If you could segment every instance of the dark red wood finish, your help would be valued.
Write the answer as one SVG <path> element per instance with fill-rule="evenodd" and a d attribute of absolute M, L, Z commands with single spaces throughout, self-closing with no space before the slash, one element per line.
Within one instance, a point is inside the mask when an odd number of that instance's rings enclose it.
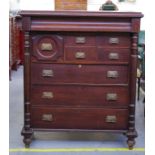
<path fill-rule="evenodd" d="M 130 59 L 130 49 L 128 48 L 110 48 L 98 47 L 97 49 L 98 57 L 98 61 L 101 62 L 108 62 L 113 63 L 118 62 L 116 63 L 120 62 L 125 63 L 129 63 Z M 114 53 L 118 55 L 117 59 L 116 57 L 115 59 L 110 57 L 110 56 L 113 52 Z"/>
<path fill-rule="evenodd" d="M 32 50 L 32 55 L 38 59 L 39 60 L 56 60 L 60 57 L 62 57 L 63 53 L 63 38 L 61 36 L 53 35 L 37 35 L 33 36 L 32 34 L 32 45 L 33 43 Z M 41 49 L 41 46 L 44 42 L 44 44 L 48 44 L 52 45 L 52 49 L 48 50 L 45 50 Z"/>
<path fill-rule="evenodd" d="M 71 46 L 73 47 L 66 47 L 64 48 L 65 56 L 65 61 L 76 61 L 80 63 L 80 62 L 89 61 L 97 61 L 97 58 L 96 47 L 92 46 L 77 46 L 79 47 L 75 46 Z M 77 58 L 76 55 L 78 52 L 83 53 L 84 53 L 85 57 L 81 58 Z"/>
<path fill-rule="evenodd" d="M 130 48 L 131 44 L 131 42 L 130 33 L 100 33 L 100 36 L 97 36 L 97 43 L 95 43 L 99 46 L 106 48 L 108 47 L 109 48 Z M 116 42 L 111 40 L 111 39 L 115 39 L 114 38 L 118 40 Z"/>
<path fill-rule="evenodd" d="M 47 105 L 62 106 L 74 106 L 78 107 L 89 106 L 94 106 L 98 107 L 98 106 L 102 107 L 103 106 L 115 108 L 121 107 L 125 107 L 127 108 L 129 104 L 129 92 L 128 87 L 123 87 L 125 86 L 120 87 L 100 86 L 84 86 L 86 85 L 80 86 L 72 86 L 74 85 L 68 86 L 60 85 L 44 86 L 36 85 L 38 86 L 33 86 L 31 89 L 31 102 L 35 105 L 43 105 L 43 106 Z M 117 96 L 116 100 L 107 100 L 107 96 L 109 93 L 113 93 L 117 95 Z M 53 98 L 43 97 L 43 92 L 47 92 L 52 93 Z"/>
<path fill-rule="evenodd" d="M 21 11 L 20 14 L 22 17 L 22 25 L 25 43 L 24 48 L 25 52 L 24 71 L 24 126 L 22 133 L 24 140 L 25 146 L 29 147 L 32 139 L 33 131 L 38 130 L 44 131 L 49 130 L 72 130 L 76 131 L 83 130 L 89 131 L 96 130 L 125 132 L 128 139 L 129 150 L 133 148 L 137 134 L 135 128 L 135 106 L 136 72 L 137 48 L 137 33 L 139 32 L 140 20 L 143 14 L 136 12 L 98 12 L 50 11 Z"/>
<path fill-rule="evenodd" d="M 20 64 L 22 60 L 21 60 L 22 58 L 21 57 L 23 54 L 21 47 L 22 45 L 22 41 L 20 40 L 21 38 L 21 33 L 20 28 L 17 23 L 16 18 L 16 16 L 12 16 L 14 17 L 9 17 L 9 30 L 10 30 L 9 34 L 10 32 L 9 37 L 9 59 L 10 71 L 13 70 L 17 70 L 19 65 Z"/>
<path fill-rule="evenodd" d="M 112 109 L 96 108 L 53 108 L 49 108 L 33 107 L 31 110 L 32 116 L 31 123 L 33 128 L 43 128 L 62 129 L 100 129 L 98 130 L 105 129 L 113 130 L 116 129 L 126 129 L 128 126 L 128 110 L 117 109 L 113 110 Z M 51 113 L 52 117 L 52 121 L 43 121 L 42 118 L 44 114 L 50 115 Z M 106 117 L 109 116 L 116 116 L 116 122 L 106 122 Z"/>
<path fill-rule="evenodd" d="M 76 33 L 72 35 L 74 36 L 66 35 L 65 34 L 64 41 L 64 45 L 67 46 L 78 46 L 76 47 L 81 46 L 96 46 L 96 34 L 95 33 L 90 35 L 89 33 L 82 33 L 79 35 L 78 33 L 76 34 Z M 82 42 L 77 42 L 78 37 L 81 37 L 85 40 Z"/>
<path fill-rule="evenodd" d="M 128 74 L 129 67 L 124 65 L 125 66 L 119 65 L 93 65 L 69 64 L 47 64 L 39 63 L 41 64 L 36 63 L 32 63 L 34 64 L 31 64 L 31 79 L 32 84 L 57 84 L 62 83 L 60 84 L 67 83 L 88 84 L 128 84 L 129 82 L 129 72 Z M 116 71 L 118 74 L 118 76 L 114 78 L 110 77 L 107 77 L 108 71 Z M 51 76 L 43 76 L 43 71 L 45 70 L 49 70 L 53 72 L 53 75 Z"/>

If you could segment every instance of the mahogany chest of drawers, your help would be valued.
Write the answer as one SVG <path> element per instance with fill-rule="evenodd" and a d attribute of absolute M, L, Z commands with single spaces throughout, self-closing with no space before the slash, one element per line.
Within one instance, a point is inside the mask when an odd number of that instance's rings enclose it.
<path fill-rule="evenodd" d="M 24 126 L 22 132 L 24 139 L 25 146 L 29 147 L 34 131 L 97 131 L 120 132 L 126 135 L 128 139 L 127 142 L 130 150 L 133 148 L 137 134 L 135 127 L 135 98 L 136 80 L 137 46 L 138 34 L 140 27 L 140 19 L 143 15 L 137 12 L 106 12 L 50 11 L 21 11 L 20 14 L 22 18 L 22 29 L 24 33 L 24 120 Z"/>

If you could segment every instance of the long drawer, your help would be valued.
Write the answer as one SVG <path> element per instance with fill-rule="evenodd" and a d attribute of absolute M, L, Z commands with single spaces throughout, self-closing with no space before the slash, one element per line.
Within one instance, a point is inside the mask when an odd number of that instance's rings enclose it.
<path fill-rule="evenodd" d="M 124 66 L 104 65 L 81 65 L 53 64 L 42 64 L 32 63 L 31 66 L 31 78 L 32 84 L 43 84 L 62 83 L 82 83 L 101 84 L 127 84 L 128 82 L 128 73 L 128 66 Z"/>
<path fill-rule="evenodd" d="M 35 86 L 32 86 L 31 91 L 31 103 L 34 105 L 53 105 L 58 106 L 62 105 L 69 106 L 80 106 L 78 107 L 85 106 L 107 106 L 116 108 L 121 107 L 128 107 L 129 101 L 129 94 L 128 87 L 111 87 L 91 86 L 79 86 L 69 85 L 65 86 L 61 85 L 44 86 L 39 85 Z"/>
<path fill-rule="evenodd" d="M 31 127 L 36 128 L 41 128 L 62 129 L 94 129 L 107 130 L 107 129 L 111 130 L 115 129 L 115 130 L 119 129 L 123 130 L 127 129 L 128 125 L 128 110 L 126 109 L 115 109 L 91 108 L 53 108 L 41 107 L 32 107 L 31 110 Z"/>

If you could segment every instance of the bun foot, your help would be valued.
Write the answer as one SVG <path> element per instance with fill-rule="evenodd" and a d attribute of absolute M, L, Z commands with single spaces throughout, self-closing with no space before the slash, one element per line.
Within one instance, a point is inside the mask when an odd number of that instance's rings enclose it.
<path fill-rule="evenodd" d="M 127 140 L 127 142 L 129 150 L 132 150 L 135 144 L 135 140 L 134 139 L 132 140 Z"/>
<path fill-rule="evenodd" d="M 25 148 L 29 148 L 32 140 L 33 134 L 33 133 L 32 129 L 27 130 L 23 129 L 21 133 L 24 137 L 23 141 L 25 145 Z"/>
<path fill-rule="evenodd" d="M 30 144 L 25 144 L 25 148 L 29 148 L 30 146 Z"/>
<path fill-rule="evenodd" d="M 127 142 L 129 150 L 132 150 L 135 144 L 135 139 L 137 136 L 137 132 L 135 131 L 128 131 L 126 134 L 126 135 L 128 138 Z"/>

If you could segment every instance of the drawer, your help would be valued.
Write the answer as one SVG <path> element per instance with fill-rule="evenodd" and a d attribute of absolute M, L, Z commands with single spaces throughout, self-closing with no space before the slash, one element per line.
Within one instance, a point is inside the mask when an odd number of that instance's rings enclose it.
<path fill-rule="evenodd" d="M 117 87 L 119 86 L 112 87 L 104 86 L 106 87 L 96 86 L 85 86 L 65 85 L 67 86 L 61 85 L 43 86 L 39 85 L 31 86 L 31 100 L 30 100 L 33 105 L 52 105 L 59 106 L 57 105 L 63 106 L 61 105 L 68 106 L 107 106 L 115 108 L 122 107 L 128 107 L 129 103 L 129 94 L 128 87 Z"/>
<path fill-rule="evenodd" d="M 115 47 L 128 47 L 128 49 L 131 45 L 131 39 L 130 34 L 124 33 L 105 33 L 101 36 L 97 36 L 97 46 L 110 47 L 110 48 Z"/>
<path fill-rule="evenodd" d="M 65 46 L 82 46 L 80 45 L 85 46 L 95 46 L 96 42 L 96 37 L 95 36 L 91 36 L 79 35 L 74 35 L 72 36 L 65 36 L 64 42 Z"/>
<path fill-rule="evenodd" d="M 65 60 L 68 61 L 76 61 L 80 62 L 87 61 L 97 61 L 97 56 L 96 47 L 92 46 L 93 47 L 89 46 L 90 47 L 81 46 L 75 47 L 77 46 L 73 46 L 71 47 L 66 47 L 64 48 L 65 56 Z"/>
<path fill-rule="evenodd" d="M 128 110 L 126 109 L 113 109 L 93 108 L 57 108 L 51 107 L 53 108 L 41 107 L 32 107 L 31 110 L 31 127 L 36 128 L 41 128 L 62 129 L 93 129 L 108 130 L 106 129 L 113 130 L 122 129 L 126 130 L 128 127 Z"/>
<path fill-rule="evenodd" d="M 60 57 L 62 60 L 63 56 L 63 38 L 61 36 L 57 35 L 42 34 L 40 35 L 32 35 L 32 56 L 39 60 L 54 60 L 54 61 L 59 59 Z"/>
<path fill-rule="evenodd" d="M 46 64 L 32 63 L 31 66 L 31 80 L 32 84 L 45 84 L 64 83 L 77 83 L 96 84 L 127 84 L 128 82 L 128 70 L 129 70 L 128 66 L 124 66 L 104 65 L 83 65 L 59 64 Z"/>
<path fill-rule="evenodd" d="M 130 54 L 130 49 L 123 49 L 119 48 L 121 49 L 113 48 L 115 49 L 103 48 L 102 47 L 97 49 L 98 53 L 98 60 L 101 61 L 107 62 L 105 61 L 112 62 L 129 62 Z"/>

